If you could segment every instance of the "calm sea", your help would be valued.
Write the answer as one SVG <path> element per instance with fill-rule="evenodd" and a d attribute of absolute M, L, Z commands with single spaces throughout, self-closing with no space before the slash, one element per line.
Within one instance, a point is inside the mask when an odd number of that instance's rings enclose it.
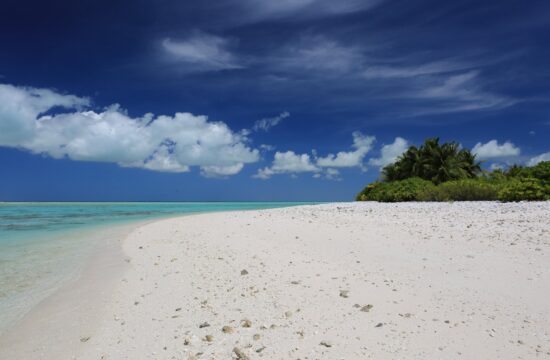
<path fill-rule="evenodd" d="M 101 239 L 97 234 L 110 225 L 114 225 L 184 214 L 238 210 L 264 209 L 302 205 L 312 203 L 278 202 L 211 202 L 207 203 L 0 203 L 0 333 L 19 319 L 34 306 L 44 299 L 77 274 L 86 258 Z"/>

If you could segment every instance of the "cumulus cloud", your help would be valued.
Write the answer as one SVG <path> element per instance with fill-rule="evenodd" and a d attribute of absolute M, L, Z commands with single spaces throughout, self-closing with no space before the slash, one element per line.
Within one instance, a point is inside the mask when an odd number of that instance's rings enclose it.
<path fill-rule="evenodd" d="M 253 177 L 261 179 L 267 179 L 276 174 L 291 174 L 307 172 L 318 172 L 320 169 L 311 162 L 311 158 L 309 154 L 297 154 L 291 150 L 286 152 L 275 152 L 274 158 L 272 166 L 259 169 L 257 173 Z"/>
<path fill-rule="evenodd" d="M 348 152 L 342 151 L 335 154 L 330 154 L 325 157 L 319 157 L 317 160 L 317 165 L 323 167 L 353 167 L 362 166 L 365 155 L 371 150 L 375 140 L 375 136 L 366 136 L 359 132 L 353 132 L 353 143 L 352 147 L 356 150 Z"/>
<path fill-rule="evenodd" d="M 352 146 L 355 150 L 347 152 L 342 151 L 335 154 L 330 154 L 325 157 L 317 157 L 316 150 L 312 151 L 313 157 L 308 154 L 297 154 L 293 151 L 281 152 L 276 152 L 273 161 L 272 166 L 261 169 L 252 177 L 262 179 L 267 179 L 276 174 L 293 174 L 307 172 L 313 172 L 315 178 L 323 177 L 333 180 L 340 180 L 340 171 L 334 168 L 359 167 L 363 168 L 363 157 L 370 151 L 375 140 L 375 136 L 366 136 L 357 131 L 353 133 L 353 144 Z"/>
<path fill-rule="evenodd" d="M 532 166 L 536 165 L 541 162 L 546 161 L 550 161 L 550 152 L 546 152 L 546 153 L 541 154 L 530 159 L 529 160 L 527 163 L 528 166 Z"/>
<path fill-rule="evenodd" d="M 473 154 L 477 155 L 478 158 L 483 159 L 488 159 L 510 157 L 518 156 L 520 153 L 520 148 L 516 146 L 511 142 L 507 141 L 502 144 L 498 144 L 497 140 L 491 140 L 484 144 L 480 142 L 476 144 L 472 150 Z"/>
<path fill-rule="evenodd" d="M 271 151 L 275 150 L 276 147 L 274 145 L 266 144 L 262 144 L 258 147 L 262 150 L 265 151 Z"/>
<path fill-rule="evenodd" d="M 244 67 L 239 58 L 231 52 L 230 48 L 234 45 L 235 41 L 217 36 L 200 32 L 197 32 L 186 38 L 179 40 L 174 40 L 167 38 L 162 41 L 162 46 L 165 52 L 169 55 L 171 59 L 187 66 L 183 70 L 196 71 L 209 71 L 230 70 L 239 69 Z"/>
<path fill-rule="evenodd" d="M 177 113 L 173 116 L 146 114 L 141 117 L 131 117 L 116 104 L 100 112 L 84 109 L 91 103 L 88 99 L 70 95 L 65 95 L 46 89 L 26 88 L 0 84 L 0 146 L 20 148 L 34 153 L 48 155 L 54 158 L 68 158 L 73 160 L 117 163 L 121 166 L 142 168 L 155 171 L 172 172 L 187 172 L 194 166 L 200 167 L 202 174 L 206 176 L 226 176 L 238 173 L 245 164 L 259 161 L 259 151 L 248 146 L 248 139 L 240 133 L 233 132 L 225 123 L 211 121 L 205 116 L 198 116 L 188 113 Z M 74 110 L 71 112 L 51 113 L 59 107 Z"/>
<path fill-rule="evenodd" d="M 275 117 L 269 118 L 264 118 L 259 120 L 255 122 L 253 127 L 252 130 L 257 131 L 262 131 L 266 132 L 272 128 L 272 127 L 276 126 L 284 119 L 289 117 L 290 115 L 291 114 L 286 111 Z"/>
<path fill-rule="evenodd" d="M 284 174 L 286 173 L 291 174 L 307 172 L 317 172 L 321 170 L 313 164 L 309 154 L 297 154 L 291 150 L 286 152 L 275 152 L 274 159 L 272 166 L 259 169 L 257 173 L 254 177 L 261 179 L 267 179 L 276 174 Z"/>
<path fill-rule="evenodd" d="M 369 159 L 369 165 L 376 166 L 381 168 L 389 164 L 394 162 L 398 157 L 406 151 L 409 146 L 408 141 L 400 137 L 396 137 L 393 143 L 384 145 L 382 146 L 379 158 L 373 158 Z"/>
<path fill-rule="evenodd" d="M 90 104 L 89 99 L 70 95 L 64 95 L 48 89 L 40 89 L 24 87 L 19 88 L 4 84 L 0 84 L 0 144 L 6 146 L 19 146 L 20 142 L 26 139 L 35 131 L 36 127 L 35 121 L 38 115 L 44 113 L 54 107 L 69 108 L 81 108 Z"/>
<path fill-rule="evenodd" d="M 498 163 L 491 163 L 491 166 L 490 164 L 489 168 L 491 171 L 500 170 L 504 170 L 506 168 L 506 164 Z"/>
<path fill-rule="evenodd" d="M 341 176 L 340 175 L 340 171 L 337 169 L 329 168 L 325 170 L 325 175 L 326 179 L 338 181 L 342 180 Z"/>

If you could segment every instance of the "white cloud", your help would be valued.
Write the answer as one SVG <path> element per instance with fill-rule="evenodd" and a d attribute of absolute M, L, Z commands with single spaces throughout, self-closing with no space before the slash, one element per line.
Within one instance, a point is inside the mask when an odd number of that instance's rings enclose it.
<path fill-rule="evenodd" d="M 342 180 L 340 175 L 340 171 L 338 169 L 328 168 L 325 172 L 325 177 L 330 180 L 333 180 L 338 181 Z"/>
<path fill-rule="evenodd" d="M 502 109 L 517 104 L 519 100 L 487 90 L 484 86 L 486 82 L 480 70 L 489 60 L 456 59 L 428 60 L 413 56 L 396 59 L 381 53 L 380 47 L 348 44 L 329 37 L 307 35 L 273 52 L 263 64 L 277 74 L 286 76 L 287 81 L 335 82 L 338 87 L 356 87 L 369 98 L 384 101 L 404 101 L 404 106 L 394 112 L 393 116 L 404 117 L 438 114 Z"/>
<path fill-rule="evenodd" d="M 364 59 L 361 48 L 357 47 L 346 46 L 336 41 L 320 36 L 304 36 L 300 40 L 281 49 L 277 54 L 273 54 L 270 58 L 270 65 L 277 70 L 293 73 L 306 71 L 315 72 L 321 72 L 325 76 L 335 75 L 332 73 L 346 73 L 360 70 Z"/>
<path fill-rule="evenodd" d="M 498 170 L 504 170 L 506 167 L 506 165 L 501 163 L 491 163 L 491 166 L 490 164 L 489 168 L 491 171 Z"/>
<path fill-rule="evenodd" d="M 135 118 L 131 117 L 116 104 L 100 112 L 78 109 L 89 104 L 89 99 L 68 95 L 63 95 L 51 90 L 17 87 L 9 85 L 0 85 L 0 146 L 20 148 L 36 153 L 49 155 L 54 158 L 69 158 L 74 160 L 118 163 L 122 166 L 143 168 L 149 170 L 169 172 L 186 172 L 193 166 L 199 166 L 205 176 L 226 176 L 239 172 L 245 164 L 259 161 L 259 151 L 247 146 L 248 139 L 240 133 L 233 132 L 225 123 L 209 121 L 206 116 L 198 116 L 188 113 L 177 113 L 173 116 L 156 116 L 149 114 Z M 77 111 L 41 115 L 56 107 L 73 108 Z"/>
<path fill-rule="evenodd" d="M 484 144 L 480 142 L 476 144 L 472 150 L 473 154 L 477 155 L 478 158 L 483 159 L 501 158 L 508 157 L 518 156 L 520 153 L 520 148 L 516 146 L 512 143 L 508 141 L 503 143 L 502 146 L 498 144 L 497 140 L 491 140 Z"/>
<path fill-rule="evenodd" d="M 375 141 L 375 136 L 366 136 L 359 132 L 353 132 L 353 143 L 352 147 L 356 150 L 348 152 L 341 151 L 336 154 L 330 154 L 325 157 L 319 157 L 316 162 L 318 166 L 323 167 L 359 167 L 363 165 L 363 159 L 368 152 L 372 149 L 372 146 Z"/>
<path fill-rule="evenodd" d="M 424 115 L 436 113 L 447 113 L 494 109 L 502 109 L 516 104 L 517 100 L 485 91 L 481 88 L 480 71 L 474 70 L 468 72 L 449 76 L 441 76 L 431 81 L 427 84 L 418 84 L 424 88 L 408 93 L 411 98 L 420 98 L 432 101 L 438 101 L 440 105 L 436 107 L 416 112 L 416 115 Z"/>
<path fill-rule="evenodd" d="M 309 18 L 316 18 L 346 14 L 369 9 L 382 1 L 378 0 L 340 0 L 336 1 L 332 0 L 280 0 L 274 1 L 252 0 L 234 0 L 243 10 L 248 18 L 253 21 L 273 19 L 292 18 L 298 19 Z"/>
<path fill-rule="evenodd" d="M 259 131 L 261 130 L 265 132 L 266 132 L 273 127 L 278 125 L 282 120 L 289 117 L 291 115 L 286 111 L 275 117 L 269 118 L 264 118 L 259 120 L 255 122 L 253 128 L 251 128 L 255 131 Z"/>
<path fill-rule="evenodd" d="M 243 169 L 244 165 L 243 163 L 237 163 L 237 164 L 225 166 L 201 166 L 201 174 L 206 177 L 224 177 L 237 174 Z"/>
<path fill-rule="evenodd" d="M 255 175 L 253 175 L 253 179 L 254 178 L 265 180 L 269 179 L 272 176 L 276 174 L 271 168 L 267 167 L 259 169 Z"/>
<path fill-rule="evenodd" d="M 274 157 L 274 161 L 271 169 L 276 172 L 291 172 L 295 173 L 300 172 L 308 172 L 317 171 L 318 169 L 311 161 L 309 154 L 297 154 L 292 151 L 288 151 L 286 152 L 276 152 Z"/>
<path fill-rule="evenodd" d="M 464 63 L 447 60 L 441 60 L 413 66 L 395 66 L 379 65 L 369 66 L 364 70 L 363 75 L 366 79 L 387 78 L 404 78 L 421 76 L 446 73 L 472 68 L 471 64 Z"/>
<path fill-rule="evenodd" d="M 311 158 L 309 154 L 297 154 L 292 151 L 285 152 L 275 152 L 274 159 L 272 166 L 257 170 L 259 171 L 253 176 L 256 178 L 263 179 L 267 179 L 276 174 L 291 174 L 307 172 L 317 172 L 321 170 L 311 162 Z"/>
<path fill-rule="evenodd" d="M 234 41 L 223 37 L 197 32 L 185 39 L 176 41 L 167 38 L 162 41 L 162 46 L 165 52 L 170 55 L 171 59 L 188 66 L 183 70 L 196 71 L 214 71 L 239 69 L 244 67 L 240 60 L 229 49 L 234 45 Z"/>
<path fill-rule="evenodd" d="M 71 108 L 78 108 L 89 105 L 90 101 L 86 98 L 79 97 L 71 95 L 65 95 L 46 89 L 40 89 L 25 87 L 16 87 L 5 84 L 0 84 L 0 144 L 6 146 L 18 146 L 20 142 L 30 137 L 36 129 L 35 121 L 38 115 L 43 113 L 54 107 Z"/>
<path fill-rule="evenodd" d="M 272 176 L 278 174 L 293 174 L 307 172 L 313 172 L 315 178 L 323 177 L 333 180 L 340 180 L 340 171 L 334 168 L 353 167 L 363 167 L 362 161 L 365 155 L 370 151 L 375 140 L 375 136 L 366 136 L 357 131 L 353 133 L 353 145 L 354 151 L 346 152 L 340 152 L 335 155 L 330 153 L 327 157 L 317 158 L 317 152 L 313 150 L 313 158 L 308 154 L 296 154 L 294 151 L 280 152 L 275 153 L 273 162 L 271 167 L 266 167 L 261 169 L 252 177 L 262 179 L 268 179 Z"/>
<path fill-rule="evenodd" d="M 400 137 L 396 137 L 393 143 L 384 145 L 382 146 L 380 156 L 379 158 L 373 158 L 369 159 L 369 165 L 376 166 L 381 168 L 389 164 L 394 162 L 398 157 L 406 151 L 409 146 L 408 141 Z"/>
<path fill-rule="evenodd" d="M 532 166 L 536 165 L 541 162 L 546 161 L 550 161 L 550 152 L 546 152 L 546 153 L 541 154 L 530 159 L 527 163 L 528 166 Z"/>

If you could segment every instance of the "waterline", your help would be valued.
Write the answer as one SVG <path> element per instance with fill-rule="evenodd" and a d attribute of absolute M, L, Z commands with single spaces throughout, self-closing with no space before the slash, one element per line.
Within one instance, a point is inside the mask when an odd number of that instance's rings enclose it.
<path fill-rule="evenodd" d="M 236 210 L 247 210 L 273 208 L 307 204 L 308 203 L 272 203 L 266 202 L 197 203 L 192 203 L 0 203 L 0 333 L 19 319 L 34 306 L 57 290 L 64 284 L 77 276 L 87 258 L 96 246 L 108 236 L 115 236 L 116 232 L 102 231 L 115 225 L 130 224 L 153 219 L 187 214 Z"/>

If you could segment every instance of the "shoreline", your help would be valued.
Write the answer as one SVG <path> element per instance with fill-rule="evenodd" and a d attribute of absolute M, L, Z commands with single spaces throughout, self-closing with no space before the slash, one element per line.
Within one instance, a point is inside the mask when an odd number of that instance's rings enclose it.
<path fill-rule="evenodd" d="M 0 336 L 0 358 L 12 358 L 16 355 L 25 358 L 33 358 L 37 351 L 43 351 L 53 357 L 76 349 L 78 344 L 74 340 L 70 342 L 72 332 L 82 332 L 83 328 L 93 330 L 97 325 L 102 307 L 96 304 L 104 304 L 109 301 L 117 279 L 121 276 L 125 269 L 126 264 L 122 250 L 121 243 L 127 235 L 137 228 L 153 221 L 140 220 L 134 223 L 112 224 L 89 230 L 87 238 L 97 242 L 91 252 L 84 257 L 84 263 L 77 269 L 73 275 L 51 294 L 34 306 L 20 319 L 6 329 Z M 29 336 L 33 338 L 34 349 L 31 355 L 27 340 Z M 51 326 L 51 322 L 61 323 L 65 325 L 60 327 Z"/>
<path fill-rule="evenodd" d="M 123 242 L 133 232 L 146 225 L 165 220 L 190 216 L 239 211 L 255 211 L 255 209 L 229 210 L 221 210 L 166 214 L 144 219 L 132 219 L 97 225 L 87 225 L 79 229 L 72 229 L 60 235 L 64 237 L 76 236 L 79 231 L 84 231 L 87 241 L 95 242 L 90 253 L 83 256 L 81 264 L 71 270 L 72 274 L 64 279 L 60 279 L 61 285 L 35 304 L 19 318 L 5 326 L 0 333 L 0 358 L 26 355 L 34 358 L 36 349 L 47 349 L 47 355 L 57 359 L 57 354 L 64 354 L 78 348 L 79 342 L 67 341 L 73 331 L 88 333 L 93 331 L 102 309 L 95 304 L 108 301 L 117 280 L 119 280 L 127 266 L 127 258 L 122 249 Z M 77 204 L 82 202 L 6 202 L 10 204 L 58 204 L 63 205 L 68 203 Z M 54 329 L 47 323 L 50 319 L 70 325 Z M 26 339 L 33 336 L 34 350 L 30 351 Z M 62 342 L 57 349 L 52 344 L 52 337 Z M 86 305 L 78 304 L 81 298 L 87 299 Z M 205 202 L 186 202 L 190 204 L 201 204 Z M 63 311 L 67 304 L 71 311 Z M 102 267 L 107 267 L 111 272 L 107 273 Z M 48 335 L 38 341 L 43 333 Z M 129 202 L 133 203 L 151 203 L 149 202 Z M 278 203 L 293 204 L 288 202 L 275 202 Z M 70 316 L 78 320 L 69 320 Z M 228 202 L 214 202 L 224 204 Z"/>
<path fill-rule="evenodd" d="M 265 358 L 407 358 L 516 358 L 520 356 L 550 355 L 550 312 L 544 301 L 550 294 L 550 273 L 546 265 L 550 259 L 550 225 L 544 220 L 550 212 L 550 202 L 509 204 L 474 202 L 446 204 L 400 204 L 346 203 L 301 206 L 275 209 L 220 212 L 169 217 L 133 224 L 124 235 L 96 254 L 85 274 L 72 284 L 72 290 L 58 293 L 32 312 L 19 330 L 0 340 L 0 358 L 43 359 L 73 358 L 78 359 L 190 359 L 231 358 L 235 347 L 252 359 Z M 89 302 L 67 311 L 58 309 L 84 298 Z M 53 326 L 56 332 L 44 334 L 42 326 Z M 243 327 L 244 319 L 251 323 Z"/>

